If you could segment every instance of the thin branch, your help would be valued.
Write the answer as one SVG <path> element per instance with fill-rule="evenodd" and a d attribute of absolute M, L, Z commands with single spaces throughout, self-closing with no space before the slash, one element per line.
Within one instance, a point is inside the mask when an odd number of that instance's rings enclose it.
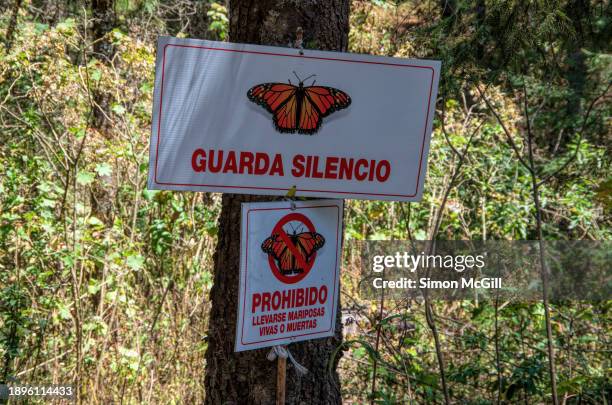
<path fill-rule="evenodd" d="M 612 80 L 607 86 L 605 90 L 598 96 L 592 100 L 588 108 L 583 121 L 580 131 L 579 135 L 579 139 L 573 154 L 555 171 L 543 177 L 537 184 L 539 187 L 545 183 L 553 177 L 554 177 L 564 170 L 577 156 L 584 136 L 584 132 L 588 123 L 588 119 L 596 103 L 607 94 L 610 89 L 612 85 Z"/>
<path fill-rule="evenodd" d="M 520 152 L 509 131 L 503 122 L 501 118 L 497 112 L 478 85 L 476 87 L 482 98 L 485 102 L 490 111 L 491 111 L 502 128 L 506 136 L 508 141 L 515 153 L 521 164 L 531 173 L 533 169 L 527 163 L 522 157 Z"/>
<path fill-rule="evenodd" d="M 528 144 L 528 155 L 532 184 L 532 190 L 536 213 L 536 229 L 539 246 L 540 269 L 542 282 L 542 294 L 545 316 L 545 322 L 547 338 L 547 345 L 549 369 L 549 374 L 551 382 L 551 386 L 552 400 L 554 405 L 558 404 L 556 377 L 555 355 L 550 312 L 548 298 L 548 271 L 545 258 L 545 248 L 543 239 L 541 209 L 539 197 L 539 191 L 535 168 L 533 148 L 534 148 L 533 135 L 531 127 L 528 106 L 528 94 L 526 85 L 523 80 L 524 102 L 524 110 L 527 130 Z"/>
<path fill-rule="evenodd" d="M 385 290 L 383 287 L 381 290 L 379 318 L 377 324 L 376 330 L 375 349 L 377 354 L 379 350 L 380 339 L 382 327 L 383 314 L 385 301 Z M 376 355 L 373 360 L 373 372 L 371 390 L 371 404 L 374 405 L 375 404 L 376 394 L 377 364 L 377 359 Z M 382 276 L 384 280 L 384 269 L 383 271 Z"/>
<path fill-rule="evenodd" d="M 471 134 L 469 138 L 466 146 L 464 150 L 460 155 L 459 161 L 454 171 L 449 184 L 445 191 L 443 198 L 437 213 L 435 217 L 436 219 L 431 234 L 430 239 L 435 239 L 435 236 L 439 230 L 441 223 L 442 217 L 442 213 L 445 208 L 446 203 L 451 192 L 459 175 L 472 142 L 474 136 L 480 129 L 484 123 L 484 121 L 483 120 Z"/>
<path fill-rule="evenodd" d="M 499 339 L 499 327 L 498 323 L 499 313 L 499 291 L 497 291 L 495 302 L 495 311 L 494 328 L 495 334 L 494 338 L 495 348 L 495 355 L 496 367 L 498 382 L 496 402 L 498 405 L 501 403 L 502 381 L 502 372 L 500 360 Z"/>
<path fill-rule="evenodd" d="M 425 313 L 427 323 L 433 334 L 436 354 L 445 401 L 447 405 L 451 403 L 445 374 L 444 355 L 442 350 L 438 331 L 435 322 L 435 313 L 428 294 L 428 290 L 426 288 L 423 292 L 425 304 Z M 446 190 L 441 204 L 436 216 L 435 224 L 431 236 L 431 242 L 429 252 L 431 255 L 435 247 L 435 237 L 439 229 L 441 221 L 442 213 L 451 190 L 453 189 L 455 181 L 458 177 L 462 166 L 466 158 L 474 136 L 480 129 L 484 122 L 483 120 L 471 134 L 464 151 L 460 156 L 459 161 L 455 169 L 450 182 Z M 430 268 L 427 275 L 429 277 Z"/>

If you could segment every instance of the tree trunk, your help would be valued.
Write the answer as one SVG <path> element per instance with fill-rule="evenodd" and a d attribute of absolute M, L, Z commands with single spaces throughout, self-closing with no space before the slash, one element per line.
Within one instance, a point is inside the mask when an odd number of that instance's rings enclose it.
<path fill-rule="evenodd" d="M 270 404 L 275 402 L 276 374 L 276 362 L 267 361 L 268 349 L 234 353 L 239 277 L 240 215 L 241 202 L 268 201 L 275 198 L 258 196 L 244 196 L 224 194 L 219 224 L 218 243 L 215 254 L 214 283 L 211 292 L 212 307 L 209 320 L 208 345 L 206 356 L 206 404 Z M 230 41 L 235 42 L 285 46 L 294 41 L 297 27 L 303 27 L 305 48 L 329 50 L 347 50 L 349 22 L 348 23 L 349 0 L 308 0 L 287 2 L 283 0 L 235 0 L 230 2 Z M 287 369 L 287 385 L 286 402 L 290 404 L 341 404 L 340 383 L 336 368 L 340 356 L 334 359 L 331 374 L 328 367 L 333 352 L 342 342 L 340 315 L 339 310 L 336 322 L 336 333 L 334 337 L 291 344 L 289 348 L 297 361 L 310 370 L 307 375 L 300 378 L 290 364 Z"/>
<path fill-rule="evenodd" d="M 457 11 L 457 1 L 455 0 L 439 0 L 439 4 L 441 11 L 441 15 L 443 19 L 454 17 L 454 16 Z"/>
<path fill-rule="evenodd" d="M 567 69 L 565 75 L 568 84 L 569 92 L 567 99 L 566 111 L 569 128 L 567 135 L 561 141 L 561 147 L 564 149 L 567 142 L 571 141 L 578 127 L 579 118 L 582 114 L 582 102 L 588 77 L 587 57 L 583 50 L 587 42 L 588 30 L 585 24 L 591 13 L 589 9 L 590 6 L 588 1 L 580 0 L 573 0 L 568 2 L 565 10 L 568 16 L 572 16 L 571 20 L 575 34 L 571 39 L 566 41 L 566 61 Z"/>
<path fill-rule="evenodd" d="M 5 45 L 7 53 L 10 51 L 12 45 L 13 37 L 17 25 L 17 21 L 20 8 L 21 8 L 22 0 L 15 0 L 14 3 L 9 24 L 6 33 Z"/>
<path fill-rule="evenodd" d="M 92 36 L 95 41 L 93 45 L 94 57 L 102 61 L 102 63 L 110 63 L 114 55 L 115 50 L 107 34 L 113 30 L 115 25 L 114 0 L 92 0 Z M 110 94 L 102 91 L 96 90 L 93 95 L 97 106 L 94 110 L 94 126 L 101 130 L 105 130 L 109 128 L 111 124 L 107 118 L 112 100 Z"/>
<path fill-rule="evenodd" d="M 480 62 L 482 66 L 487 66 L 488 62 L 485 58 L 487 57 L 485 43 L 482 33 L 477 36 L 476 51 L 476 60 Z M 486 0 L 477 0 L 475 7 L 475 14 L 478 27 L 485 27 L 486 21 Z"/>
<path fill-rule="evenodd" d="M 115 54 L 114 46 L 107 34 L 115 28 L 114 0 L 93 0 L 91 4 L 92 12 L 92 21 L 91 34 L 94 41 L 93 48 L 93 56 L 104 64 L 110 64 Z M 100 182 L 94 182 L 91 187 L 90 200 L 93 215 L 110 227 L 114 220 L 114 203 L 116 191 L 116 187 L 113 182 L 112 176 L 103 175 Z M 92 120 L 92 126 L 107 138 L 113 123 L 108 119 L 113 99 L 111 91 L 96 86 L 92 91 L 94 104 Z"/>
<path fill-rule="evenodd" d="M 115 54 L 115 50 L 107 34 L 113 30 L 115 25 L 114 0 L 93 0 L 91 4 L 92 21 L 91 34 L 93 41 L 93 56 L 103 64 L 109 64 Z M 99 175 L 99 181 L 93 182 L 90 187 L 90 202 L 92 215 L 102 221 L 110 231 L 114 222 L 115 202 L 117 188 L 113 180 L 113 175 Z M 109 90 L 96 86 L 91 90 L 94 103 L 91 118 L 91 125 L 100 133 L 107 136 L 112 123 L 107 118 L 110 113 L 110 107 L 112 103 L 112 94 Z M 102 308 L 104 289 L 100 289 L 92 295 L 92 301 L 94 308 Z M 91 277 L 95 279 L 104 279 L 104 262 L 95 261 L 95 270 Z"/>

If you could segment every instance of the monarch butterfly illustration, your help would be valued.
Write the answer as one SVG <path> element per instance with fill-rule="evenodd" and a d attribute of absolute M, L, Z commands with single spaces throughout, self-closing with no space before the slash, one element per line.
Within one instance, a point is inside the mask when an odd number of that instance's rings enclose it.
<path fill-rule="evenodd" d="M 282 275 L 300 274 L 304 272 L 303 265 L 309 263 L 313 254 L 325 244 L 325 239 L 321 234 L 314 232 L 306 232 L 296 233 L 295 231 L 291 234 L 287 234 L 288 239 L 295 248 L 297 254 L 298 252 L 303 260 L 299 260 L 294 253 L 294 249 L 289 248 L 281 236 L 277 233 L 273 234 L 264 241 L 261 246 L 262 250 L 273 257 Z"/>
<path fill-rule="evenodd" d="M 290 79 L 288 84 L 280 83 L 265 83 L 254 86 L 247 93 L 247 97 L 253 102 L 263 107 L 269 112 L 273 114 L 273 121 L 277 130 L 282 133 L 297 133 L 312 135 L 318 131 L 322 123 L 322 118 L 327 116 L 336 111 L 347 108 L 351 103 L 351 99 L 348 94 L 335 88 L 315 85 L 316 80 L 309 86 L 304 86 L 304 81 L 316 75 L 311 75 L 302 81 L 294 71 L 293 73 L 298 79 L 298 86 L 293 85 Z"/>

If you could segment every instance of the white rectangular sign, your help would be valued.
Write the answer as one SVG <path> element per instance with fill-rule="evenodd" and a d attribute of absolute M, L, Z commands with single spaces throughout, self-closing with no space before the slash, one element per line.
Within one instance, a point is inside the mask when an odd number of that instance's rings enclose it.
<path fill-rule="evenodd" d="M 339 285 L 339 269 L 341 257 L 342 218 L 343 200 L 314 200 L 295 202 L 294 207 L 287 201 L 264 203 L 243 203 L 242 210 L 240 267 L 240 281 L 235 351 L 243 351 L 334 335 Z"/>
<path fill-rule="evenodd" d="M 152 189 L 209 191 L 256 194 L 284 195 L 295 185 L 298 196 L 412 201 L 419 200 L 422 194 L 440 70 L 440 61 L 406 59 L 306 50 L 302 53 L 295 49 L 161 37 L 158 42 L 148 185 Z"/>

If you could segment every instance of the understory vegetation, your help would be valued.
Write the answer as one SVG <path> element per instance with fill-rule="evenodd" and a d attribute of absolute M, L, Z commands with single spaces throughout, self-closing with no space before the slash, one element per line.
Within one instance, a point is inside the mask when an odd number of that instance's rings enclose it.
<path fill-rule="evenodd" d="M 146 189 L 157 35 L 229 40 L 226 4 L 208 1 L 114 0 L 111 26 L 100 28 L 101 14 L 81 1 L 0 0 L 0 101 L 0 382 L 57 383 L 74 382 L 85 403 L 195 403 L 203 400 L 207 321 L 220 194 L 152 191 Z M 443 66 L 423 201 L 415 203 L 346 200 L 342 302 L 345 333 L 344 353 L 339 366 L 345 402 L 410 403 L 443 403 L 445 394 L 439 378 L 443 371 L 451 400 L 461 404 L 551 403 L 545 307 L 542 302 L 465 301 L 433 303 L 436 327 L 444 357 L 444 370 L 440 371 L 432 332 L 422 302 L 368 301 L 351 286 L 359 240 L 538 240 L 532 175 L 537 177 L 543 240 L 609 240 L 612 235 L 610 210 L 612 205 L 610 102 L 612 75 L 610 1 L 353 1 L 351 7 L 349 52 L 441 60 Z M 562 301 L 549 303 L 558 397 L 567 404 L 603 404 L 611 401 L 611 302 Z"/>

